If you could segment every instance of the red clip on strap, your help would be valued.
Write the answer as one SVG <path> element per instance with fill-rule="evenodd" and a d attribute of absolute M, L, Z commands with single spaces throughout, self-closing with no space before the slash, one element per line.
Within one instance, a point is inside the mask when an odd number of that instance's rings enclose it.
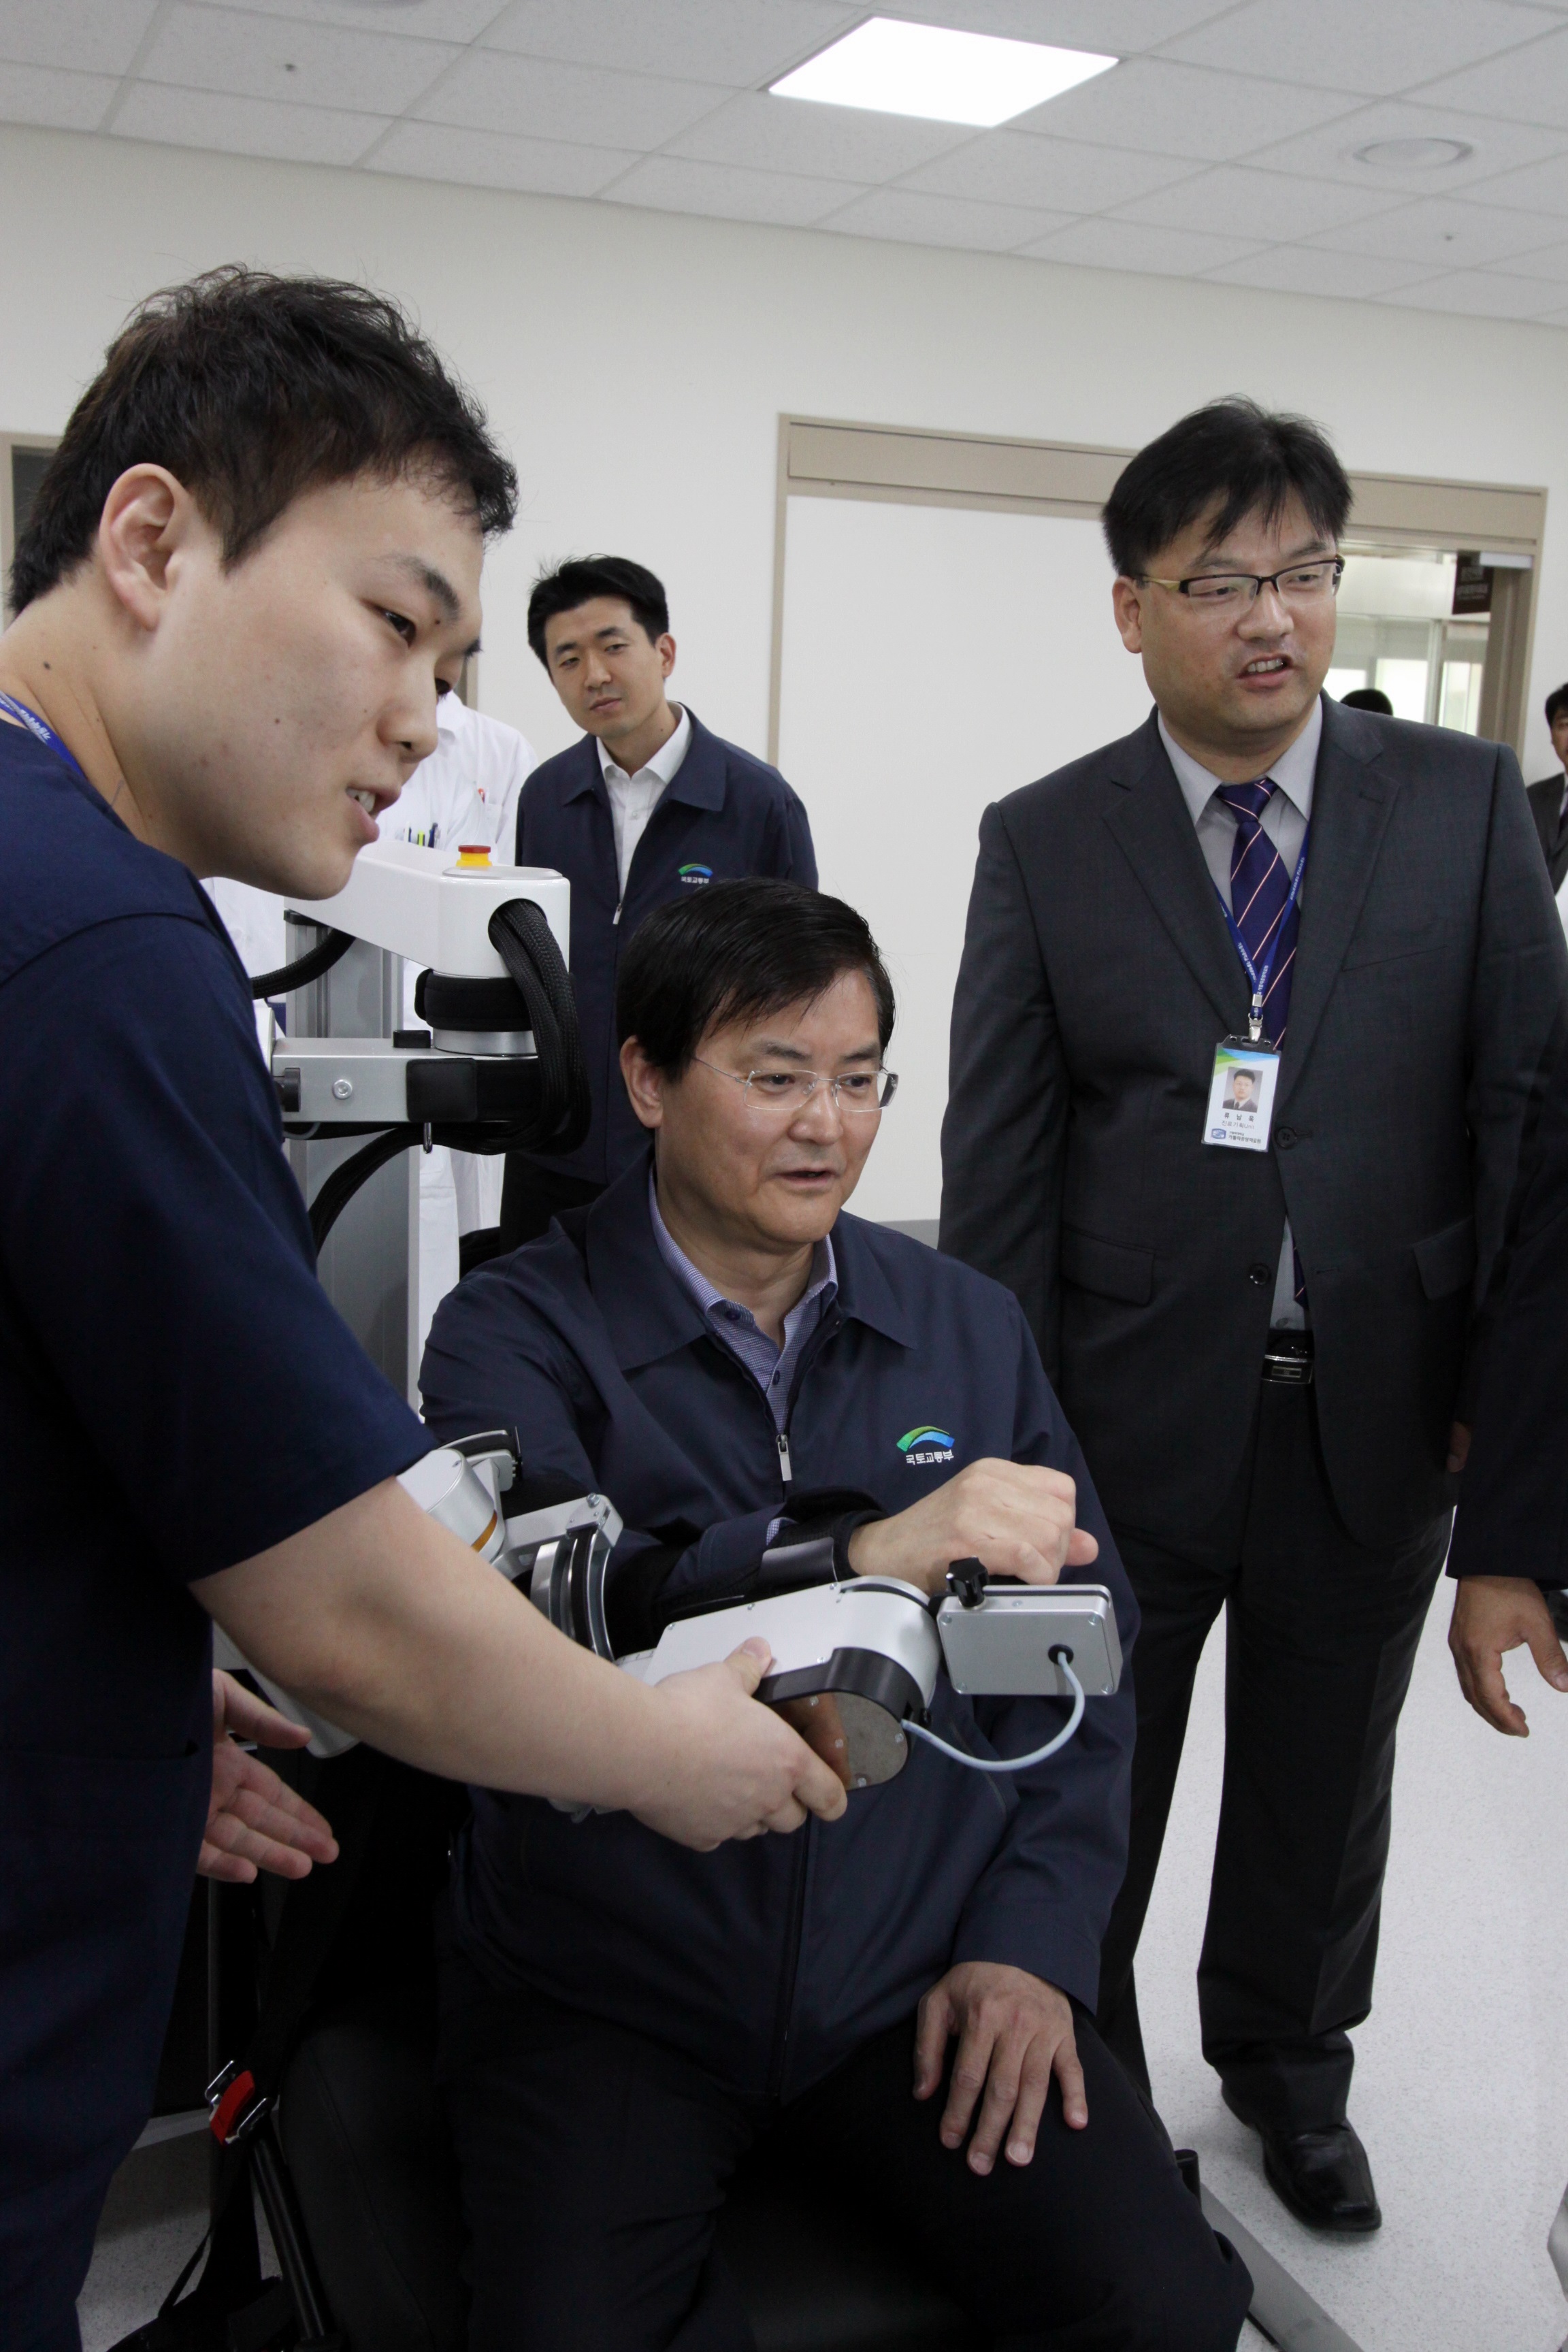
<path fill-rule="evenodd" d="M 240 2071 L 230 2082 L 215 2108 L 209 2123 L 209 2130 L 220 2145 L 226 2146 L 237 2124 L 256 2095 L 257 2088 L 253 2075 L 247 2071 Z"/>

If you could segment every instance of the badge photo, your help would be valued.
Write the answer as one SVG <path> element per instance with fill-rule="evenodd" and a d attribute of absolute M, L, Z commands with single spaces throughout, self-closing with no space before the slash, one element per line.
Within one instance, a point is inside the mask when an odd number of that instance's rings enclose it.
<path fill-rule="evenodd" d="M 1267 1151 L 1268 1148 L 1280 1055 L 1262 1043 L 1227 1037 L 1216 1048 L 1205 1122 L 1204 1140 L 1206 1145 Z"/>

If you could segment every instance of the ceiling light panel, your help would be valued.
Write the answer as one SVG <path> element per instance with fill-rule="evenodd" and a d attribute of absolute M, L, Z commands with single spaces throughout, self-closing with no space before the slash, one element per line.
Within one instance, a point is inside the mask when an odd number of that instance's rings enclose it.
<path fill-rule="evenodd" d="M 877 16 L 869 20 L 770 87 L 773 95 L 989 129 L 1035 108 L 1115 66 L 1117 58 Z"/>

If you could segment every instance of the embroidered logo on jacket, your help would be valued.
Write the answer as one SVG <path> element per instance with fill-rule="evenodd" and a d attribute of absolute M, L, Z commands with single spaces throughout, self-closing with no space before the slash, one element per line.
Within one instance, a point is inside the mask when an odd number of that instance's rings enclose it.
<path fill-rule="evenodd" d="M 679 867 L 679 878 L 685 885 L 700 887 L 710 882 L 713 877 L 712 867 L 698 863 L 687 863 Z"/>
<path fill-rule="evenodd" d="M 955 1441 L 952 1433 L 930 1424 L 915 1427 L 898 1440 L 898 1447 L 911 1466 L 953 1460 Z"/>

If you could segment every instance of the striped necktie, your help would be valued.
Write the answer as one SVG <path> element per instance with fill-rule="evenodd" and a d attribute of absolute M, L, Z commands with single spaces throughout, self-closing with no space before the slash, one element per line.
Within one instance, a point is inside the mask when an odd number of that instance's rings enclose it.
<path fill-rule="evenodd" d="M 1285 1042 L 1300 919 L 1300 900 L 1287 911 L 1291 878 L 1277 848 L 1262 829 L 1260 818 L 1276 787 L 1267 776 L 1251 783 L 1217 787 L 1215 796 L 1235 813 L 1237 823 L 1230 869 L 1233 919 L 1256 971 L 1260 973 L 1272 952 L 1273 960 L 1262 1011 L 1262 1032 L 1279 1050 Z M 1293 1251 L 1293 1291 L 1297 1303 L 1306 1305 L 1306 1286 L 1299 1251 Z"/>
<path fill-rule="evenodd" d="M 1260 818 L 1276 787 L 1267 776 L 1254 782 L 1216 788 L 1215 796 L 1235 814 L 1237 823 L 1230 866 L 1232 915 L 1254 969 L 1260 973 L 1272 953 L 1273 961 L 1262 1013 L 1263 1034 L 1279 1049 L 1285 1042 L 1300 917 L 1300 902 L 1286 914 L 1292 878 L 1272 841 L 1261 827 Z"/>

